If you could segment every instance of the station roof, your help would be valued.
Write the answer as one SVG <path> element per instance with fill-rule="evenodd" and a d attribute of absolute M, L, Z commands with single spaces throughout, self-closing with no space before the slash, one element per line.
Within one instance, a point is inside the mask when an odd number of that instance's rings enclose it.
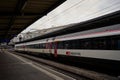
<path fill-rule="evenodd" d="M 30 25 L 37 20 L 48 13 L 55 8 L 61 4 L 65 1 L 67 0 L 0 0 L 0 40 L 8 39 L 8 40 L 12 38 Z"/>
<path fill-rule="evenodd" d="M 71 24 L 63 26 L 64 27 L 66 28 L 64 28 L 59 30 L 46 34 L 40 36 L 30 39 L 19 42 L 18 42 L 15 44 L 22 43 L 36 40 L 41 39 L 52 37 L 59 36 L 57 35 L 62 35 L 72 33 L 82 31 L 92 29 L 103 27 L 116 24 L 120 24 L 120 11 L 117 11 L 110 14 L 107 14 L 103 16 L 98 17 L 87 21 L 73 24 Z"/>

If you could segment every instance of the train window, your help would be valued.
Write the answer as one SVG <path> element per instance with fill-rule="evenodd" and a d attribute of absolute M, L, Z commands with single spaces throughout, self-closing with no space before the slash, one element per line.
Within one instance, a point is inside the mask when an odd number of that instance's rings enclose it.
<path fill-rule="evenodd" d="M 48 47 L 48 43 L 44 44 L 46 45 L 46 49 L 50 48 Z"/>
<path fill-rule="evenodd" d="M 42 44 L 40 44 L 40 48 L 42 49 Z"/>
<path fill-rule="evenodd" d="M 117 49 L 119 49 L 120 51 L 120 40 L 118 40 L 117 45 Z"/>
<path fill-rule="evenodd" d="M 30 48 L 34 48 L 32 46 L 34 45 L 30 45 Z"/>
<path fill-rule="evenodd" d="M 76 49 L 76 44 L 77 46 L 76 40 L 72 40 L 71 42 L 70 40 L 70 46 L 69 44 L 70 48 L 71 49 Z"/>
<path fill-rule="evenodd" d="M 65 41 L 62 41 L 63 45 L 63 49 L 65 49 Z"/>
<path fill-rule="evenodd" d="M 76 49 L 80 49 L 80 44 L 81 46 L 80 41 L 80 40 L 76 40 Z"/>
<path fill-rule="evenodd" d="M 58 42 L 57 45 L 58 45 L 58 49 L 61 49 L 61 42 Z"/>
<path fill-rule="evenodd" d="M 52 47 L 53 43 L 51 41 L 50 43 L 50 47 L 48 48 L 52 49 Z"/>
<path fill-rule="evenodd" d="M 43 44 L 43 48 L 45 48 L 46 47 L 44 43 Z"/>
<path fill-rule="evenodd" d="M 53 41 L 52 45 L 52 49 L 54 49 L 54 47 L 55 43 Z"/>
<path fill-rule="evenodd" d="M 32 46 L 31 44 L 31 48 L 35 48 L 35 47 L 34 43 Z"/>
<path fill-rule="evenodd" d="M 52 49 L 58 48 L 58 42 L 53 42 L 52 45 Z"/>
<path fill-rule="evenodd" d="M 68 42 L 69 46 L 68 47 L 69 49 L 73 49 L 73 45 L 72 47 L 73 41 L 71 40 L 69 41 Z"/>
<path fill-rule="evenodd" d="M 30 45 L 30 48 L 32 48 L 32 45 Z"/>
<path fill-rule="evenodd" d="M 71 44 L 72 44 L 70 40 L 66 41 L 66 47 L 65 45 L 66 49 L 71 49 Z"/>
<path fill-rule="evenodd" d="M 100 39 L 99 42 L 99 48 L 102 49 L 106 49 L 106 40 L 104 39 Z"/>
<path fill-rule="evenodd" d="M 40 48 L 40 44 L 38 44 L 38 48 Z"/>
<path fill-rule="evenodd" d="M 31 48 L 31 45 L 28 45 L 29 48 Z"/>
<path fill-rule="evenodd" d="M 42 44 L 39 45 L 42 50 Z"/>
<path fill-rule="evenodd" d="M 111 50 L 111 46 L 112 48 L 111 43 L 111 39 L 110 38 L 106 38 L 106 48 L 107 50 Z"/>
<path fill-rule="evenodd" d="M 70 47 L 68 48 L 73 49 L 74 47 L 74 41 L 72 39 L 70 42 Z"/>
<path fill-rule="evenodd" d="M 76 43 L 76 49 L 81 49 L 82 47 L 82 41 L 79 39 L 75 41 Z"/>
<path fill-rule="evenodd" d="M 92 44 L 91 46 L 91 40 L 86 40 L 84 44 L 85 48 L 87 49 L 91 49 Z"/>
<path fill-rule="evenodd" d="M 85 40 L 79 40 L 80 42 L 80 43 L 79 47 L 80 45 L 79 49 L 86 49 L 87 47 L 87 41 Z"/>
<path fill-rule="evenodd" d="M 63 45 L 63 41 L 59 42 L 58 43 L 57 46 L 58 44 L 58 49 L 63 49 L 64 48 Z"/>
<path fill-rule="evenodd" d="M 37 48 L 39 49 L 39 44 L 37 44 Z"/>
<path fill-rule="evenodd" d="M 35 48 L 33 46 L 35 45 L 30 45 L 30 48 Z"/>
<path fill-rule="evenodd" d="M 55 42 L 51 43 L 47 43 L 37 44 L 28 45 L 25 47 L 30 48 L 41 48 L 39 49 L 47 48 L 51 49 L 52 47 L 52 49 L 56 48 L 61 49 L 95 49 L 100 50 L 98 49 L 107 50 L 116 50 L 116 49 L 120 50 L 120 37 L 118 36 L 110 36 L 106 37 L 99 37 L 95 38 L 83 39 L 72 40 L 64 41 Z M 16 48 L 23 48 L 23 46 L 16 46 Z"/>
<path fill-rule="evenodd" d="M 110 37 L 108 42 L 108 46 L 109 48 L 108 49 L 112 50 L 116 50 L 117 48 L 117 39 L 115 38 Z"/>
<path fill-rule="evenodd" d="M 52 45 L 52 49 L 54 49 L 55 43 L 53 41 Z"/>
<path fill-rule="evenodd" d="M 91 49 L 98 49 L 99 47 L 98 48 L 99 43 L 98 45 L 98 40 L 96 39 L 91 39 L 92 43 L 92 45 Z"/>
<path fill-rule="evenodd" d="M 37 48 L 37 44 L 34 44 L 34 48 Z"/>
<path fill-rule="evenodd" d="M 68 49 L 69 45 L 67 41 L 64 41 L 64 49 Z"/>
<path fill-rule="evenodd" d="M 105 43 L 104 40 L 100 39 L 101 38 L 97 38 L 95 39 L 91 39 L 92 43 L 91 49 L 103 49 L 105 47 Z"/>
<path fill-rule="evenodd" d="M 115 40 L 114 39 L 108 38 L 107 41 L 107 49 L 110 50 L 115 49 Z"/>
<path fill-rule="evenodd" d="M 29 48 L 30 48 L 30 45 L 25 46 Z"/>
<path fill-rule="evenodd" d="M 38 49 L 39 48 L 39 44 L 36 44 L 36 48 Z"/>
<path fill-rule="evenodd" d="M 43 45 L 41 43 L 40 46 L 41 44 L 41 49 L 43 49 Z"/>

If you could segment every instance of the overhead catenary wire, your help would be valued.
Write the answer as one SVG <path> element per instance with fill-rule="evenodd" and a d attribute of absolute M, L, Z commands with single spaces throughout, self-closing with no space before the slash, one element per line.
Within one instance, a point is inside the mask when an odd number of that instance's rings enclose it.
<path fill-rule="evenodd" d="M 72 6 L 62 11 L 62 12 L 59 13 L 60 13 L 52 17 L 53 17 L 46 20 L 42 24 L 40 24 L 41 27 L 43 25 L 49 21 L 54 21 L 54 18 L 62 14 L 61 13 L 64 13 L 69 10 L 75 7 L 78 6 L 78 7 L 82 5 L 81 3 L 82 3 L 87 0 L 82 0 Z M 116 2 L 107 7 L 106 7 L 105 8 L 101 9 L 101 12 L 96 11 L 96 12 L 93 13 L 90 13 L 90 14 L 83 16 L 79 18 L 83 18 L 83 17 L 86 17 L 87 18 L 87 17 L 90 17 L 96 15 L 97 13 L 101 13 L 102 12 L 103 13 L 104 12 L 104 15 L 105 13 L 109 12 L 115 9 L 111 9 L 111 7 L 114 7 L 114 5 L 117 5 L 118 4 L 118 2 Z M 89 11 L 95 7 L 93 5 L 92 8 L 90 7 L 86 10 Z M 115 7 L 115 8 L 118 8 L 118 7 Z M 105 11 L 105 9 L 108 11 Z M 110 10 L 107 10 L 107 9 L 110 9 Z M 69 20 L 69 21 L 72 21 L 72 20 Z M 97 4 L 95 4 L 96 6 Z M 66 15 L 68 15 L 67 13 Z M 93 4 L 94 5 L 94 4 Z M 119 5 L 118 5 L 119 6 Z"/>
<path fill-rule="evenodd" d="M 78 5 L 84 1 L 86 0 L 82 0 L 72 6 L 64 10 L 58 14 L 47 20 L 43 22 L 43 24 L 40 25 L 42 25 L 45 23 L 44 22 L 48 21 L 56 17 L 62 13 L 67 11 L 73 7 L 77 6 Z"/>

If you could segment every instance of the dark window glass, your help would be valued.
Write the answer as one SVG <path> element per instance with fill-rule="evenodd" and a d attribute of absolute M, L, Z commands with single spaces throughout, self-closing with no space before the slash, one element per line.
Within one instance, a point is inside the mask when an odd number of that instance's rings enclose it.
<path fill-rule="evenodd" d="M 95 38 L 83 39 L 72 40 L 64 41 L 54 42 L 50 43 L 46 43 L 36 44 L 28 45 L 25 47 L 30 48 L 37 48 L 44 49 L 42 48 L 52 49 L 50 48 L 55 49 L 55 48 L 62 49 L 89 49 L 104 50 L 118 50 L 116 49 L 120 50 L 120 37 L 118 36 L 110 36 L 106 37 L 99 37 Z M 16 48 L 23 48 L 26 46 L 22 47 L 24 46 L 16 46 Z"/>
<path fill-rule="evenodd" d="M 118 40 L 117 45 L 117 49 L 120 50 L 120 40 Z"/>
<path fill-rule="evenodd" d="M 64 47 L 63 46 L 63 42 L 58 42 L 57 46 L 58 44 L 58 49 L 63 49 Z"/>
<path fill-rule="evenodd" d="M 68 49 L 69 46 L 68 41 L 64 41 L 64 49 Z"/>
<path fill-rule="evenodd" d="M 110 50 L 116 50 L 117 48 L 117 40 L 114 38 L 111 37 L 107 38 L 107 49 Z"/>
<path fill-rule="evenodd" d="M 69 41 L 71 42 L 70 46 L 71 44 L 71 49 L 76 49 L 77 45 L 76 47 L 77 43 L 76 45 L 76 40 Z"/>

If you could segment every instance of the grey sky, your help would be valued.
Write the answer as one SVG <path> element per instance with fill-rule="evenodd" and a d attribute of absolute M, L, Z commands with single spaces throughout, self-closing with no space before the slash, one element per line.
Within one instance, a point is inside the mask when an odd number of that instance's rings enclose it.
<path fill-rule="evenodd" d="M 80 22 L 84 21 L 100 16 L 116 11 L 120 10 L 120 0 L 68 0 L 54 10 L 49 13 L 45 16 L 40 19 L 31 25 L 25 30 L 21 33 L 24 33 L 34 29 L 43 29 L 53 27 L 55 27 L 68 24 Z"/>

